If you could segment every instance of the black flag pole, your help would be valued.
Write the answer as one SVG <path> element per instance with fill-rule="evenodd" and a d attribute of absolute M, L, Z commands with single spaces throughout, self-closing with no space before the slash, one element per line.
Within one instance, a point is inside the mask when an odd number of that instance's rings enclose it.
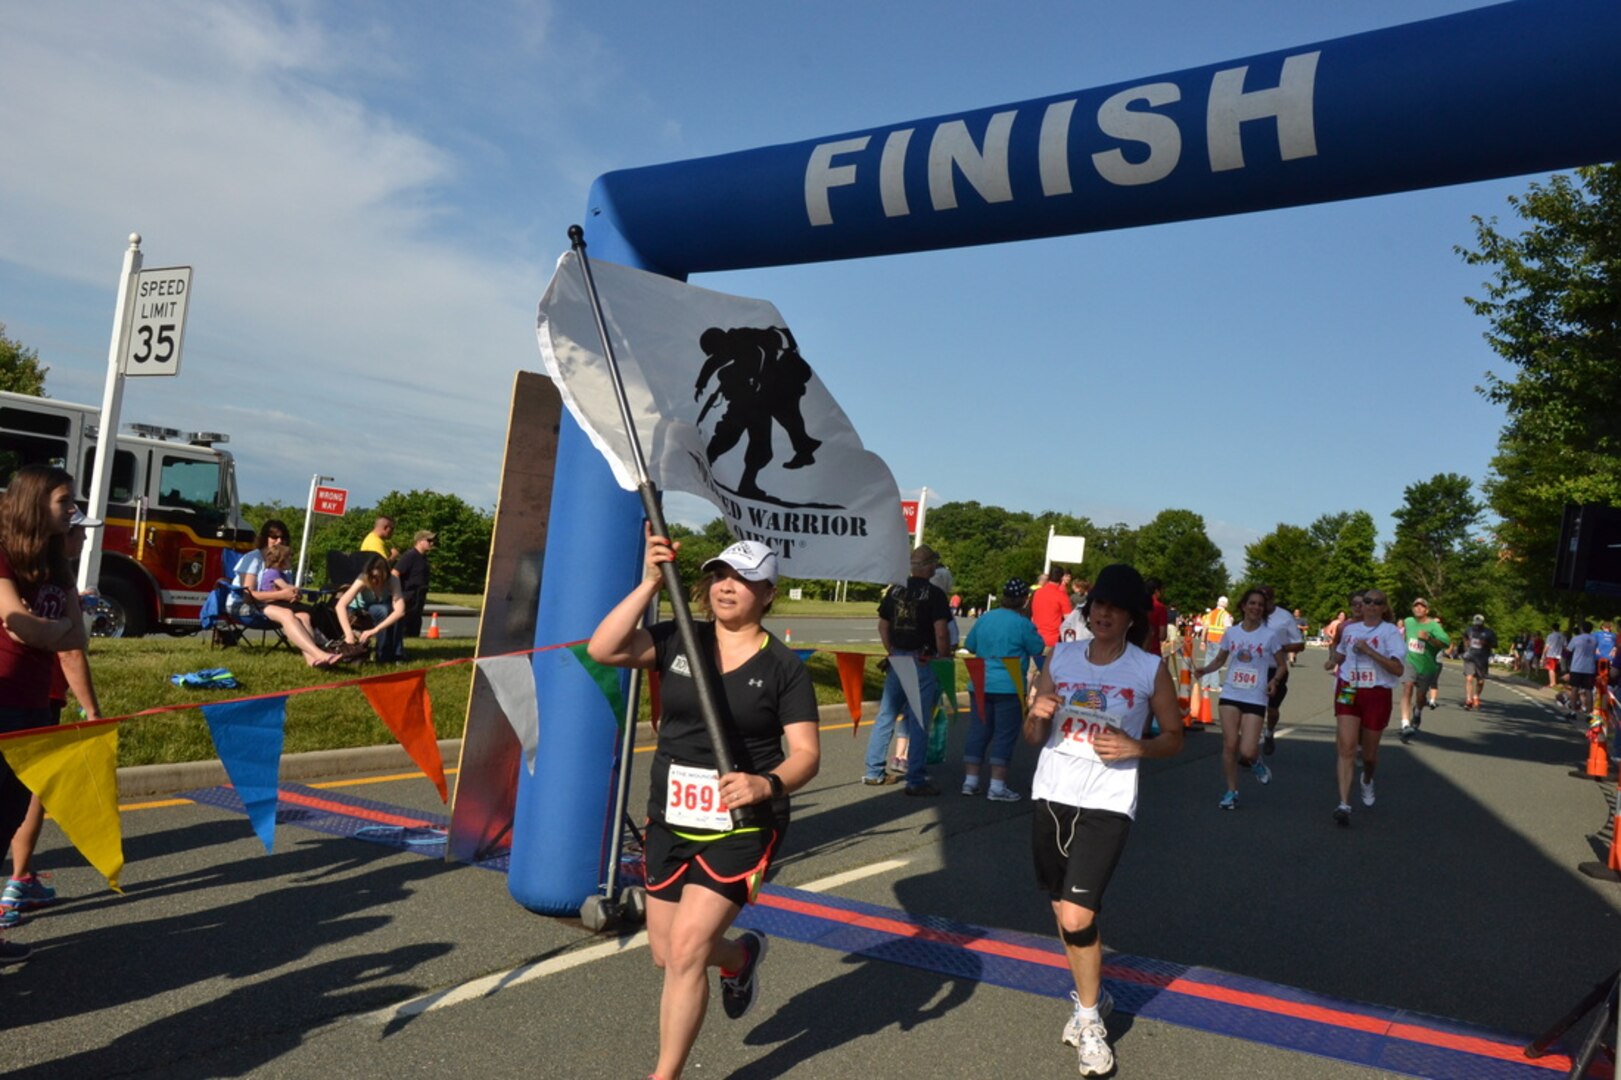
<path fill-rule="evenodd" d="M 575 224 L 567 230 L 572 248 L 577 254 L 634 465 L 639 495 L 654 535 L 668 537 L 668 528 L 663 515 L 656 486 L 649 477 L 644 456 L 611 340 L 608 333 L 586 250 L 583 229 Z M 670 601 L 682 647 L 690 666 L 704 724 L 713 752 L 718 772 L 722 775 L 735 771 L 733 758 L 721 725 L 715 690 L 708 665 L 704 662 L 690 608 L 674 560 L 661 564 L 664 587 Z M 745 818 L 742 808 L 731 808 L 733 825 L 744 825 Z"/>

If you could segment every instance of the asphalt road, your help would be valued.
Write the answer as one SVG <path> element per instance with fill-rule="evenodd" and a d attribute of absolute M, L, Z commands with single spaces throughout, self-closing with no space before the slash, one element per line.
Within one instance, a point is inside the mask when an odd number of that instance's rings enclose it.
<path fill-rule="evenodd" d="M 274 853 L 267 856 L 240 815 L 201 802 L 158 800 L 125 808 L 125 895 L 112 895 L 48 824 L 39 861 L 68 900 L 12 933 L 37 948 L 32 963 L 0 973 L 0 1022 L 9 1077 L 40 1078 L 260 1076 L 302 1078 L 470 1075 L 576 1078 L 645 1076 L 656 1044 L 658 988 L 646 949 L 523 910 L 506 895 L 504 874 L 310 830 L 315 818 L 286 800 Z M 1335 829 L 1328 678 L 1311 650 L 1295 674 L 1270 787 L 1245 782 L 1241 811 L 1219 812 L 1219 737 L 1193 732 L 1181 757 L 1144 766 L 1140 813 L 1100 924 L 1116 965 L 1133 956 L 1201 985 L 1267 986 L 1268 1000 L 1333 1000 L 1337 1017 L 1385 1007 L 1515 1036 L 1533 1036 L 1614 966 L 1621 887 L 1582 875 L 1609 809 L 1605 787 L 1567 775 L 1584 757 L 1579 734 L 1526 695 L 1494 682 L 1479 713 L 1461 711 L 1456 666 L 1442 678 L 1446 701 L 1411 747 L 1386 741 L 1376 806 Z M 1056 1041 L 1068 1007 L 1037 986 L 1009 978 L 975 939 L 1051 942 L 1050 915 L 1030 884 L 1027 848 L 1032 806 L 958 797 L 960 728 L 936 777 L 948 795 L 923 800 L 857 782 L 865 739 L 832 722 L 824 733 L 824 772 L 795 799 L 795 818 L 768 897 L 744 918 L 785 921 L 784 904 L 865 905 L 954 942 L 954 964 L 930 966 L 927 934 L 874 942 L 843 926 L 812 936 L 775 932 L 758 1010 L 740 1023 L 712 1009 L 687 1077 L 1074 1076 L 1074 1055 Z M 1389 1056 L 1375 1069 L 1352 1063 L 1371 1034 L 1334 1028 L 1306 1047 L 1277 1045 L 1263 1007 L 1233 1009 L 1230 1028 L 1164 1018 L 1170 988 L 1110 1020 L 1121 1077 L 1266 1078 L 1528 1074 L 1497 1061 L 1463 1072 L 1427 1071 L 1422 1058 Z M 397 813 L 443 811 L 429 782 L 414 778 L 336 778 L 326 796 L 386 803 Z M 1013 786 L 1027 792 L 1034 754 L 1022 747 Z M 1134 986 L 1110 976 L 1123 1001 Z M 816 894 L 792 891 L 836 878 Z"/>

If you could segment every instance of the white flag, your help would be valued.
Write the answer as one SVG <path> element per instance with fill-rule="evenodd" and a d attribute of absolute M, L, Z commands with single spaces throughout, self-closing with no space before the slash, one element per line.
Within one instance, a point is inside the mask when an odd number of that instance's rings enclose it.
<path fill-rule="evenodd" d="M 766 542 L 777 554 L 783 576 L 899 583 L 908 576 L 908 545 L 896 482 L 883 459 L 867 451 L 847 418 L 803 356 L 779 311 L 768 302 L 722 294 L 624 266 L 592 261 L 592 271 L 651 480 L 662 490 L 678 490 L 706 498 L 718 507 L 735 537 Z M 538 337 L 544 363 L 576 421 L 607 459 L 620 486 L 635 491 L 636 471 L 576 254 L 565 253 L 539 306 Z"/>

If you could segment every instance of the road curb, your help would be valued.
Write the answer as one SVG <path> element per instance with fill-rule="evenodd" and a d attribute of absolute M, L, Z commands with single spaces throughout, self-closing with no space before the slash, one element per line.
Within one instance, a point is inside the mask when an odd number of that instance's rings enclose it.
<path fill-rule="evenodd" d="M 280 759 L 279 778 L 285 782 L 299 782 L 368 773 L 418 769 L 402 746 L 395 743 L 376 746 L 286 754 Z M 229 778 L 219 759 L 125 767 L 117 769 L 118 797 L 123 799 L 169 795 L 184 791 L 230 784 Z M 819 723 L 850 721 L 849 707 L 841 702 L 819 706 Z M 449 768 L 460 760 L 462 739 L 439 740 L 440 755 Z M 862 702 L 862 720 L 869 725 L 880 707 L 875 700 Z M 968 693 L 958 693 L 959 707 L 966 712 Z"/>
<path fill-rule="evenodd" d="M 397 744 L 288 754 L 281 758 L 279 772 L 281 781 L 295 782 L 366 773 L 418 769 L 404 749 Z M 118 794 L 121 799 L 167 795 L 183 791 L 229 784 L 229 779 L 221 762 L 217 759 L 187 762 L 125 767 L 117 770 Z M 460 759 L 461 739 L 439 740 L 440 755 L 449 767 Z"/>

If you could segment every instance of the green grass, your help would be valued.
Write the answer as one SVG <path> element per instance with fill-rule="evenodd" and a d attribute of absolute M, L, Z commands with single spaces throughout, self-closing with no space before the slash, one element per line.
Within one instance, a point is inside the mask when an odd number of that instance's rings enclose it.
<path fill-rule="evenodd" d="M 92 674 L 104 716 L 121 716 L 161 706 L 212 702 L 315 686 L 397 669 L 373 664 L 345 665 L 327 672 L 309 668 L 298 654 L 282 649 L 209 649 L 207 638 L 152 637 L 93 641 L 91 649 Z M 284 751 L 288 753 L 387 744 L 395 741 L 357 686 L 289 696 Z M 216 754 L 201 711 L 186 710 L 130 719 L 120 726 L 118 764 L 122 766 L 212 759 Z M 458 738 L 462 733 L 473 666 L 469 664 L 429 672 L 427 679 L 435 727 L 439 738 Z M 420 667 L 473 655 L 472 638 L 409 642 L 410 667 Z M 169 676 L 215 666 L 228 668 L 242 685 L 236 690 L 202 690 L 171 685 Z M 72 706 L 63 719 L 77 717 Z"/>
<path fill-rule="evenodd" d="M 92 644 L 92 672 L 104 717 L 124 716 L 157 707 L 202 704 L 318 686 L 397 669 L 370 664 L 346 665 L 329 672 L 309 668 L 298 655 L 283 649 L 210 649 L 206 638 L 96 639 Z M 384 745 L 395 742 L 358 687 L 351 686 L 292 695 L 288 698 L 284 753 Z M 194 708 L 150 716 L 132 717 L 119 727 L 119 766 L 206 760 L 217 757 L 202 712 Z M 465 664 L 428 672 L 427 680 L 436 732 L 441 740 L 462 736 L 473 665 Z M 408 643 L 412 669 L 473 656 L 473 639 L 417 640 Z M 819 704 L 836 704 L 844 701 L 833 653 L 817 652 L 807 662 Z M 212 691 L 174 686 L 169 676 L 215 666 L 228 668 L 242 685 L 239 689 Z M 862 699 L 877 700 L 884 680 L 875 663 L 879 646 L 840 646 L 838 650 L 861 652 L 875 658 L 866 664 Z M 968 690 L 965 667 L 957 663 L 957 690 Z M 644 724 L 650 712 L 645 692 L 639 709 Z M 63 719 L 77 718 L 72 705 Z"/>
<path fill-rule="evenodd" d="M 468 608 L 478 611 L 482 609 L 483 601 L 483 594 L 429 592 L 427 603 Z"/>

